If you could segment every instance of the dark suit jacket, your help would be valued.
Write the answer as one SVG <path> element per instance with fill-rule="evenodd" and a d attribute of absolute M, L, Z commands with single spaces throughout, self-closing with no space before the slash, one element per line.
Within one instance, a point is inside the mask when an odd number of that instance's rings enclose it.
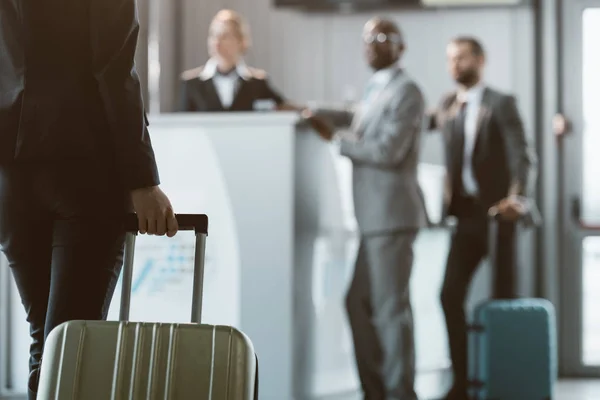
<path fill-rule="evenodd" d="M 2 0 L 0 4 L 0 163 L 23 162 L 49 162 L 96 157 L 117 161 L 124 187 L 129 189 L 157 185 L 159 181 L 153 150 L 150 142 L 138 78 L 134 66 L 134 59 L 138 30 L 134 0 L 90 0 L 80 1 L 60 0 L 52 1 Z"/>
<path fill-rule="evenodd" d="M 533 188 L 535 177 L 536 157 L 528 143 L 514 97 L 486 87 L 482 98 L 477 127 L 477 136 L 472 158 L 474 174 L 479 188 L 479 197 L 485 207 L 490 207 L 510 194 L 527 195 Z M 447 206 L 447 214 L 455 216 L 455 205 L 458 189 L 456 184 L 461 178 L 463 154 L 463 137 L 454 134 L 453 123 L 459 109 L 455 92 L 444 97 L 439 108 L 431 120 L 430 129 L 440 129 L 444 136 L 446 148 L 447 180 L 446 184 Z"/>
<path fill-rule="evenodd" d="M 180 100 L 179 111 L 186 112 L 194 112 L 253 111 L 255 100 L 272 100 L 276 105 L 280 105 L 284 103 L 283 97 L 272 88 L 266 78 L 264 71 L 255 69 L 249 69 L 250 75 L 238 78 L 238 88 L 232 104 L 226 109 L 222 104 L 218 95 L 212 78 L 204 79 L 200 77 L 203 66 L 184 72 L 182 76 L 181 95 Z"/>

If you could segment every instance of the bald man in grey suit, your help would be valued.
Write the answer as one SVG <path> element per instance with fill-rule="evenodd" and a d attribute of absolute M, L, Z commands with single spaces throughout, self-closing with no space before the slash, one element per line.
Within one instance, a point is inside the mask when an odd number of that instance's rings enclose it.
<path fill-rule="evenodd" d="M 356 262 L 354 277 L 347 295 L 346 304 L 353 335 L 358 372 L 366 399 L 387 400 L 413 400 L 417 398 L 414 388 L 415 369 L 414 332 L 409 287 L 413 258 L 413 244 L 419 230 L 426 222 L 424 205 L 417 179 L 419 141 L 424 110 L 424 101 L 420 89 L 404 70 L 397 65 L 404 49 L 404 43 L 399 29 L 392 21 L 376 18 L 366 24 L 363 35 L 367 60 L 375 72 L 368 84 L 359 110 L 314 110 L 304 114 L 323 137 L 339 141 L 341 153 L 353 162 L 353 189 L 355 212 L 361 235 L 360 247 Z M 351 128 L 342 134 L 332 134 L 337 128 Z"/>

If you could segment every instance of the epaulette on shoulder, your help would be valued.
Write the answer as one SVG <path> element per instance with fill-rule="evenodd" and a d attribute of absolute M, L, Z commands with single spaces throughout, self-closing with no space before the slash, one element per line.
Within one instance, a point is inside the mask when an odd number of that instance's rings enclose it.
<path fill-rule="evenodd" d="M 189 70 L 184 71 L 180 76 L 182 80 L 186 80 L 184 81 L 195 79 L 199 77 L 204 68 L 204 66 L 200 66 Z"/>
<path fill-rule="evenodd" d="M 266 71 L 261 69 L 249 67 L 250 68 L 248 68 L 253 78 L 260 80 L 264 80 L 267 78 L 267 74 Z"/>

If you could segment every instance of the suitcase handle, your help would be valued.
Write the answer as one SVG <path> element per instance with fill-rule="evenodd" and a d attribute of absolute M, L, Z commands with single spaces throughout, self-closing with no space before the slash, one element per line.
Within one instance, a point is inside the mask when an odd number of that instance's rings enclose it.
<path fill-rule="evenodd" d="M 179 230 L 194 230 L 196 234 L 202 233 L 208 235 L 208 219 L 207 215 L 201 214 L 175 214 L 179 226 Z M 126 231 L 136 234 L 139 232 L 139 227 L 137 214 L 131 213 L 126 216 L 125 223 L 125 227 Z"/>
<path fill-rule="evenodd" d="M 176 214 L 180 230 L 194 230 L 196 239 L 195 244 L 194 269 L 191 317 L 191 323 L 201 323 L 202 313 L 203 288 L 206 240 L 208 233 L 208 217 L 203 214 Z M 122 279 L 122 285 L 119 317 L 120 321 L 129 321 L 134 259 L 135 244 L 138 231 L 138 222 L 136 214 L 129 214 L 125 221 L 125 227 L 127 231 L 125 246 Z"/>
<path fill-rule="evenodd" d="M 538 227 L 542 225 L 543 220 L 539 210 L 535 203 L 530 199 L 524 196 L 518 196 L 519 200 L 524 207 L 525 213 L 518 218 L 515 222 L 517 222 L 527 228 L 534 227 Z M 489 210 L 488 217 L 493 221 L 503 221 L 503 219 L 495 205 Z"/>

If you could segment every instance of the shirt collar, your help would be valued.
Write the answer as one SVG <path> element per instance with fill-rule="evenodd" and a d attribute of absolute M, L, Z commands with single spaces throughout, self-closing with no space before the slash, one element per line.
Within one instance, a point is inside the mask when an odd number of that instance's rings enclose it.
<path fill-rule="evenodd" d="M 485 89 L 485 85 L 481 82 L 476 85 L 466 90 L 459 90 L 457 94 L 457 98 L 461 103 L 465 103 L 480 102 L 482 97 L 483 97 L 483 93 Z"/>
<path fill-rule="evenodd" d="M 386 84 L 390 81 L 394 74 L 398 69 L 397 65 L 392 65 L 392 66 L 376 71 L 371 78 L 372 82 L 376 82 L 382 84 Z"/>
<path fill-rule="evenodd" d="M 207 62 L 202 69 L 200 73 L 200 79 L 204 80 L 208 80 L 212 78 L 216 75 L 217 71 L 218 63 L 216 59 L 210 58 Z M 236 66 L 235 71 L 238 76 L 245 80 L 248 80 L 253 76 L 250 70 L 244 61 L 240 60 Z"/>

